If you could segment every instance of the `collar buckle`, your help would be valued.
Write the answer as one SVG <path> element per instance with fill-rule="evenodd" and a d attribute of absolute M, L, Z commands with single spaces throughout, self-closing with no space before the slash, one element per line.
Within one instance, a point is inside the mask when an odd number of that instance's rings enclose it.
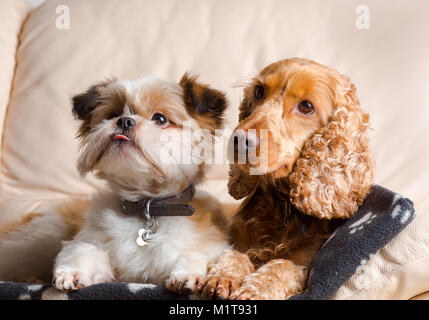
<path fill-rule="evenodd" d="M 193 197 L 195 193 L 195 187 L 191 185 L 180 194 L 161 198 L 146 198 L 136 202 L 133 202 L 122 199 L 121 202 L 123 213 L 126 215 L 142 216 L 145 220 L 145 227 L 139 230 L 137 239 L 136 240 L 137 245 L 144 246 L 150 241 L 153 235 L 158 230 L 158 224 L 157 217 L 162 216 L 191 216 L 194 212 L 194 208 L 187 204 Z"/>

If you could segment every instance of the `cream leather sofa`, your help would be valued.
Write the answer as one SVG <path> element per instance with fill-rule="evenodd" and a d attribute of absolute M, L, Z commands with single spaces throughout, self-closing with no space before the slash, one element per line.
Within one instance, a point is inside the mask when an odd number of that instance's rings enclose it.
<path fill-rule="evenodd" d="M 75 0 L 47 1 L 35 9 L 23 0 L 0 0 L 0 104 L 1 162 L 0 225 L 15 219 L 30 211 L 37 211 L 62 201 L 89 196 L 99 182 L 90 177 L 83 180 L 74 167 L 77 145 L 74 135 L 77 123 L 73 120 L 69 100 L 71 95 L 108 76 L 132 79 L 144 74 L 151 74 L 177 81 L 185 70 L 201 75 L 201 79 L 227 92 L 231 104 L 228 114 L 229 125 L 233 126 L 237 118 L 237 109 L 242 89 L 236 85 L 244 82 L 269 63 L 287 57 L 306 57 L 334 67 L 351 76 L 357 86 L 362 105 L 371 114 L 373 130 L 372 146 L 377 159 L 376 182 L 408 197 L 414 201 L 417 217 L 408 227 L 376 255 L 337 292 L 335 299 L 407 299 L 418 296 L 429 299 L 429 266 L 429 44 L 428 0 L 415 0 L 411 3 L 405 0 L 378 1 L 361 8 L 362 0 L 292 1 L 165 0 L 161 1 L 141 0 Z M 226 203 L 233 203 L 226 190 L 226 168 L 221 166 L 211 170 L 210 178 L 202 187 L 215 194 Z M 69 29 L 63 15 L 66 10 L 70 13 Z"/>

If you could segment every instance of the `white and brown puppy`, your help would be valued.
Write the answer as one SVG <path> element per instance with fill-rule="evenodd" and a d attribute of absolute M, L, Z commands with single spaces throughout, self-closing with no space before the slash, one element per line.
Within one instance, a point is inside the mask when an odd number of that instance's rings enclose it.
<path fill-rule="evenodd" d="M 193 146 L 202 140 L 191 134 L 183 134 L 184 125 L 193 129 L 204 128 L 206 143 L 212 143 L 214 130 L 222 126 L 222 115 L 227 105 L 224 94 L 198 82 L 186 73 L 178 84 L 152 77 L 146 77 L 132 81 L 122 81 L 110 80 L 93 86 L 84 93 L 73 97 L 73 112 L 81 124 L 78 135 L 81 141 L 81 150 L 77 166 L 82 175 L 91 172 L 108 183 L 109 188 L 95 195 L 88 210 L 84 213 L 84 223 L 73 239 L 64 239 L 62 249 L 56 257 L 53 273 L 53 284 L 57 289 L 72 290 L 103 282 L 118 281 L 164 284 L 171 290 L 182 292 L 193 291 L 196 283 L 206 275 L 207 262 L 222 253 L 228 246 L 227 223 L 215 199 L 198 191 L 189 203 L 194 209 L 193 216 L 159 216 L 150 225 L 152 234 L 147 242 L 137 245 L 136 239 L 143 240 L 141 231 L 149 225 L 144 215 L 138 216 L 124 212 L 124 202 L 130 203 L 146 199 L 157 199 L 172 196 L 180 198 L 184 191 L 197 184 L 203 179 L 205 168 L 201 153 L 190 155 L 191 159 L 185 163 L 179 159 L 183 146 Z M 189 191 L 185 198 L 190 199 Z"/>

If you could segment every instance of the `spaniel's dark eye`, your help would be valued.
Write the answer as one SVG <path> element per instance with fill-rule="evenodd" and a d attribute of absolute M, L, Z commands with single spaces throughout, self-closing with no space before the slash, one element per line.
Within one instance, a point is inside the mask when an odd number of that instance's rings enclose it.
<path fill-rule="evenodd" d="M 264 88 L 262 85 L 259 85 L 255 87 L 255 93 L 254 91 L 255 100 L 257 100 L 258 101 L 263 99 L 265 95 Z"/>
<path fill-rule="evenodd" d="M 155 122 L 158 126 L 165 126 L 167 125 L 169 121 L 166 116 L 161 113 L 156 113 L 152 116 L 151 120 Z"/>
<path fill-rule="evenodd" d="M 315 111 L 315 109 L 313 105 L 309 102 L 305 100 L 300 103 L 299 104 L 297 108 L 300 113 L 306 115 L 310 115 L 314 113 Z"/>
<path fill-rule="evenodd" d="M 109 120 L 113 119 L 120 116 L 117 112 L 112 112 L 114 113 L 109 114 L 107 118 Z"/>

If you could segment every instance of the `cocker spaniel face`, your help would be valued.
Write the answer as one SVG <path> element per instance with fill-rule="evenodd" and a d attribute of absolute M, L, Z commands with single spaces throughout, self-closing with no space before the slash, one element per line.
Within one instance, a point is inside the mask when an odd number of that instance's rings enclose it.
<path fill-rule="evenodd" d="M 248 135 L 247 146 L 237 146 L 237 152 L 249 152 L 249 145 L 255 148 L 257 159 L 262 154 L 259 143 L 262 139 L 261 135 L 266 131 L 268 147 L 267 159 L 261 159 L 254 164 L 247 162 L 244 166 L 258 167 L 263 165 L 263 160 L 267 160 L 266 171 L 274 178 L 281 178 L 286 176 L 299 156 L 304 143 L 316 130 L 327 124 L 334 107 L 333 103 L 335 99 L 335 78 L 329 73 L 327 68 L 314 63 L 310 63 L 299 60 L 295 61 L 288 60 L 281 63 L 273 64 L 263 70 L 244 91 L 244 98 L 240 108 L 240 122 L 235 131 L 248 132 L 250 128 L 256 130 L 256 135 Z M 236 139 L 236 144 L 241 140 Z"/>
<path fill-rule="evenodd" d="M 234 145 L 235 163 L 231 165 L 230 172 L 229 192 L 236 198 L 241 198 L 249 194 L 258 186 L 270 184 L 285 186 L 293 202 L 302 212 L 325 218 L 339 217 L 344 218 L 352 215 L 368 192 L 372 182 L 374 162 L 370 152 L 366 132 L 369 127 L 369 116 L 360 108 L 355 88 L 350 79 L 333 69 L 305 59 L 294 58 L 280 61 L 272 64 L 262 70 L 244 90 L 244 95 L 240 108 L 239 123 L 231 140 Z M 247 156 L 247 162 L 239 163 L 244 152 Z M 255 172 L 261 171 L 262 175 L 253 175 L 251 169 Z"/>

